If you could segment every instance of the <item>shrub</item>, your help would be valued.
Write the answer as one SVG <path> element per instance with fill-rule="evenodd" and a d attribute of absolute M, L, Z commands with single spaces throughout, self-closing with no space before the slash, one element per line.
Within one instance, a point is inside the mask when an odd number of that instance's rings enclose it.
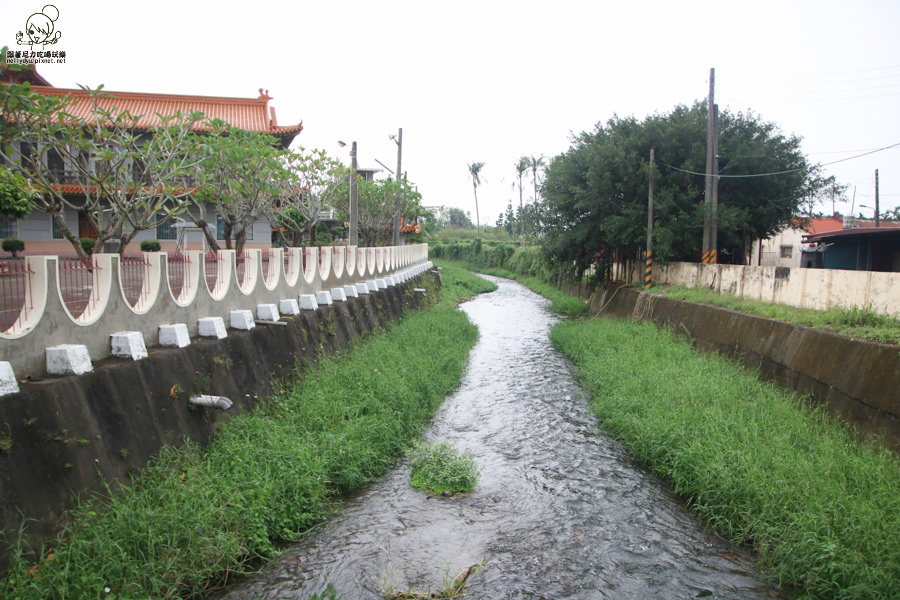
<path fill-rule="evenodd" d="M 94 239 L 82 238 L 80 242 L 82 248 L 88 255 L 92 254 L 95 248 L 96 242 Z"/>
<path fill-rule="evenodd" d="M 24 241 L 18 238 L 12 237 L 7 237 L 2 242 L 2 250 L 6 251 L 11 253 L 14 258 L 16 257 L 18 252 L 24 251 L 25 247 Z"/>
<path fill-rule="evenodd" d="M 156 252 L 160 250 L 161 246 L 158 240 L 145 240 L 140 243 L 140 247 L 141 251 L 148 252 Z"/>

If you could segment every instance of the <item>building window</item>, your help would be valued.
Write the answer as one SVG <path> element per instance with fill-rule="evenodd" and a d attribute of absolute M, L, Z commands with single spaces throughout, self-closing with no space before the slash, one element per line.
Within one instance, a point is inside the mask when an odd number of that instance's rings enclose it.
<path fill-rule="evenodd" d="M 789 259 L 792 258 L 792 254 L 793 248 L 792 246 L 780 246 L 780 257 Z"/>
<path fill-rule="evenodd" d="M 5 215 L 0 215 L 0 238 L 14 237 L 18 237 L 18 220 L 13 217 Z"/>
<path fill-rule="evenodd" d="M 224 230 L 225 232 L 224 221 L 221 216 L 221 215 L 217 215 L 217 223 L 216 240 L 225 240 L 225 237 Z M 254 238 L 254 230 L 252 226 L 246 230 L 247 238 L 246 236 L 246 241 L 252 241 Z"/>
<path fill-rule="evenodd" d="M 52 227 L 52 240 L 61 240 L 65 239 L 61 229 L 55 218 L 51 214 L 50 218 Z"/>
<path fill-rule="evenodd" d="M 156 240 L 177 240 L 178 236 L 178 230 L 175 226 L 176 221 L 165 219 L 165 215 L 157 215 L 156 224 Z"/>

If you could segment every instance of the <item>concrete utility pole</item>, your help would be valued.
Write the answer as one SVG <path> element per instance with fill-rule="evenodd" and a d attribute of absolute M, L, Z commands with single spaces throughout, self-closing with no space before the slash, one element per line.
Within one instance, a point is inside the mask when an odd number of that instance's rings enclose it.
<path fill-rule="evenodd" d="M 705 194 L 705 210 L 702 263 L 714 265 L 717 261 L 717 244 L 714 238 L 714 195 L 715 178 L 714 173 L 714 165 L 717 145 L 716 140 L 714 92 L 715 84 L 715 69 L 711 67 L 709 81 L 708 111 L 707 148 Z"/>
<path fill-rule="evenodd" d="M 652 246 L 653 224 L 654 181 L 654 149 L 651 148 L 650 153 L 649 176 L 648 205 L 648 217 L 647 236 L 645 274 L 645 288 L 649 290 L 652 286 Z"/>
<path fill-rule="evenodd" d="M 397 159 L 396 180 L 399 184 L 402 176 L 402 172 L 401 168 L 402 164 L 402 128 L 399 128 L 397 137 L 391 136 L 397 145 L 398 149 L 397 154 Z M 399 208 L 393 213 L 393 246 L 400 246 L 400 228 L 399 221 L 400 217 Z"/>
<path fill-rule="evenodd" d="M 880 227 L 880 219 L 879 214 L 880 210 L 879 189 L 879 173 L 877 168 L 875 171 L 875 227 Z"/>
<path fill-rule="evenodd" d="M 348 238 L 348 245 L 353 246 L 358 246 L 358 181 L 357 172 L 358 168 L 357 159 L 357 142 L 353 141 L 351 146 L 350 203 L 350 228 Z"/>

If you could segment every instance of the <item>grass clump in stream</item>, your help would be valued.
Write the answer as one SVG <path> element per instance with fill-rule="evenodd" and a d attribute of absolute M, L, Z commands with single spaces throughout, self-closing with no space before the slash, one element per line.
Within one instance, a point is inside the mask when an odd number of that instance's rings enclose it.
<path fill-rule="evenodd" d="M 593 408 L 605 427 L 625 444 L 631 454 L 673 485 L 706 522 L 735 543 L 753 546 L 778 583 L 798 586 L 806 598 L 896 598 L 900 580 L 900 460 L 894 452 L 858 442 L 851 433 L 831 423 L 822 411 L 805 406 L 790 394 L 742 370 L 740 366 L 716 355 L 697 353 L 687 342 L 651 324 L 602 319 L 589 322 L 562 322 L 551 333 L 553 343 L 577 364 L 581 380 L 592 396 Z"/>
<path fill-rule="evenodd" d="M 353 347 L 342 357 L 323 357 L 318 365 L 254 412 L 237 416 L 224 424 L 206 449 L 193 444 L 164 448 L 157 460 L 127 486 L 86 502 L 71 515 L 69 528 L 33 562 L 20 550 L 13 550 L 8 576 L 0 581 L 0 597 L 20 600 L 98 598 L 106 600 L 198 597 L 236 573 L 247 571 L 250 562 L 275 556 L 279 542 L 296 539 L 330 513 L 329 499 L 381 475 L 415 441 L 446 395 L 456 388 L 478 331 L 463 314 L 444 301 L 433 309 L 404 316 L 402 322 Z M 471 286 L 480 286 L 474 275 L 447 269 L 442 278 L 449 289 L 467 288 L 462 278 L 471 278 Z"/>
<path fill-rule="evenodd" d="M 424 443 L 417 444 L 410 454 L 410 463 L 411 467 L 410 482 L 415 488 L 431 492 L 435 494 L 464 492 L 472 489 L 477 486 L 480 470 L 471 454 L 460 452 L 446 443 Z"/>

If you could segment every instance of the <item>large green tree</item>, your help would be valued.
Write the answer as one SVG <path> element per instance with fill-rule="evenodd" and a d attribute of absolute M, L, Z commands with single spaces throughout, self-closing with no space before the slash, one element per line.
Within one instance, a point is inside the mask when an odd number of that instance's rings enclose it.
<path fill-rule="evenodd" d="M 661 261 L 679 260 L 698 261 L 701 253 L 704 218 L 705 147 L 707 114 L 705 101 L 689 106 L 679 105 L 669 114 L 655 114 L 643 120 L 616 117 L 574 137 L 570 150 L 550 161 L 542 188 L 541 220 L 546 237 L 545 250 L 561 264 L 570 265 L 577 276 L 596 265 L 602 270 L 619 256 L 637 257 L 646 243 L 647 207 L 650 148 L 655 149 L 654 255 Z M 720 178 L 718 197 L 718 240 L 722 255 L 740 263 L 752 240 L 769 237 L 791 223 L 810 188 L 810 166 L 800 150 L 800 138 L 782 134 L 775 124 L 766 122 L 752 113 L 732 113 L 726 110 L 719 115 Z"/>

